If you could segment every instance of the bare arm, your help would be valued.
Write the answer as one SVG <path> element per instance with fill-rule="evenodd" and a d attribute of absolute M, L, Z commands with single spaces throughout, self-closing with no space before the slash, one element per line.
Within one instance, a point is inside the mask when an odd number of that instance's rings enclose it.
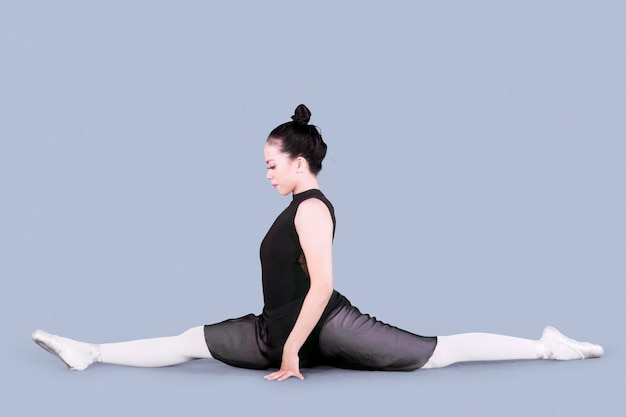
<path fill-rule="evenodd" d="M 332 256 L 333 224 L 329 210 L 323 202 L 317 199 L 310 199 L 301 203 L 295 216 L 295 225 L 306 260 L 311 284 L 296 322 L 284 346 L 282 362 L 280 370 L 266 376 L 266 379 L 281 381 L 293 376 L 303 379 L 299 369 L 299 363 L 298 352 L 319 320 L 333 292 Z"/>

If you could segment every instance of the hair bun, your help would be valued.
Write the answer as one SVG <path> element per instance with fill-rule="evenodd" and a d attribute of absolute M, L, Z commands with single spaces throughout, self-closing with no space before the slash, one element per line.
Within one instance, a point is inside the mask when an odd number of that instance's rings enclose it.
<path fill-rule="evenodd" d="M 299 104 L 295 110 L 294 114 L 291 118 L 293 121 L 300 125 L 307 125 L 309 121 L 311 116 L 311 112 L 310 111 L 304 104 Z"/>

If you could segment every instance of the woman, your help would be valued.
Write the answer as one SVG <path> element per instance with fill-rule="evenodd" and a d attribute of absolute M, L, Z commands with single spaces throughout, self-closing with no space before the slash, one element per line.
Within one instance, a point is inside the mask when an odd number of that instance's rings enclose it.
<path fill-rule="evenodd" d="M 306 106 L 299 104 L 291 121 L 280 125 L 271 132 L 265 144 L 264 152 L 270 183 L 282 195 L 292 194 L 292 202 L 278 217 L 263 240 L 260 250 L 264 299 L 264 310 L 259 316 L 253 314 L 211 325 L 194 327 L 177 336 L 102 344 L 83 343 L 37 330 L 32 334 L 35 342 L 59 358 L 72 370 L 83 370 L 95 362 L 151 367 L 172 365 L 195 359 L 214 358 L 235 366 L 256 369 L 279 368 L 264 378 L 281 381 L 291 377 L 303 378 L 299 368 L 324 364 L 353 369 L 388 370 L 409 370 L 444 367 L 457 362 L 530 359 L 553 359 L 564 360 L 601 357 L 604 351 L 601 346 L 567 338 L 552 327 L 547 327 L 539 341 L 485 333 L 473 333 L 436 337 L 423 337 L 380 322 L 352 306 L 346 298 L 333 289 L 332 250 L 335 222 L 333 207 L 319 189 L 317 174 L 321 170 L 327 147 L 316 127 L 308 124 L 311 114 Z"/>

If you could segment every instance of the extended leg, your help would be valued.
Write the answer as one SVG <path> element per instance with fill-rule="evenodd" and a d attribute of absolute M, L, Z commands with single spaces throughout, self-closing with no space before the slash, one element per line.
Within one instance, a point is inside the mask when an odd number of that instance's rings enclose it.
<path fill-rule="evenodd" d="M 600 345 L 585 342 L 581 342 L 568 338 L 552 327 L 545 327 L 541 340 L 535 340 L 485 333 L 470 333 L 438 337 L 438 343 L 430 359 L 422 368 L 441 368 L 458 362 L 479 361 L 516 360 L 529 359 L 549 359 L 564 360 L 594 358 L 602 356 L 604 352 Z"/>
<path fill-rule="evenodd" d="M 101 345 L 80 342 L 54 335 L 38 330 L 33 333 L 33 340 L 45 349 L 59 358 L 72 370 L 83 370 L 93 363 L 98 362 L 141 367 L 157 367 L 177 364 L 196 359 L 210 358 L 211 355 L 205 341 L 203 325 L 190 329 L 177 336 L 146 339 L 115 343 L 99 344 Z"/>
<path fill-rule="evenodd" d="M 196 359 L 212 358 L 204 337 L 204 326 L 199 326 L 190 329 L 177 336 L 135 340 L 126 342 L 100 344 L 101 362 L 122 365 L 142 367 L 157 367 L 173 365 Z"/>
<path fill-rule="evenodd" d="M 484 333 L 467 333 L 448 336 L 440 336 L 437 340 L 437 345 L 431 357 L 423 367 L 423 369 L 444 367 L 458 362 L 533 359 L 538 359 L 537 347 L 538 341 L 494 334 Z"/>

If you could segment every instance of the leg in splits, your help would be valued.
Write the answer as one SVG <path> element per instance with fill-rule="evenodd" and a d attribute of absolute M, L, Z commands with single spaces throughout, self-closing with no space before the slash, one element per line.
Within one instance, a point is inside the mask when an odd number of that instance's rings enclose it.
<path fill-rule="evenodd" d="M 38 330 L 33 333 L 33 340 L 43 348 L 59 358 L 72 370 L 83 370 L 95 362 L 142 367 L 157 367 L 173 365 L 196 359 L 212 358 L 204 337 L 204 326 L 199 326 L 190 329 L 177 336 L 135 340 L 126 342 L 99 344 L 85 343 L 54 335 Z"/>
<path fill-rule="evenodd" d="M 422 368 L 424 369 L 445 367 L 455 363 L 475 361 L 518 360 L 529 359 L 539 359 L 538 349 L 539 343 L 535 340 L 485 333 L 466 333 L 447 336 L 439 336 L 437 346 L 429 360 Z"/>
<path fill-rule="evenodd" d="M 565 360 L 601 357 L 604 351 L 600 345 L 573 340 L 563 335 L 552 327 L 546 327 L 541 338 L 536 340 L 486 333 L 468 333 L 449 336 L 427 337 L 414 334 L 382 322 L 367 314 L 363 314 L 355 307 L 347 305 L 340 308 L 322 327 L 320 334 L 320 352 L 329 364 L 345 368 L 374 370 L 407 371 L 418 369 L 440 368 L 459 362 L 539 359 L 550 359 Z"/>
<path fill-rule="evenodd" d="M 599 345 L 586 342 L 580 342 L 565 336 L 553 327 L 545 327 L 542 338 L 536 340 L 486 333 L 469 333 L 438 337 L 437 346 L 429 360 L 422 368 L 439 368 L 460 362 L 538 359 L 545 359 L 566 360 L 592 358 L 603 356 L 603 348 Z"/>

